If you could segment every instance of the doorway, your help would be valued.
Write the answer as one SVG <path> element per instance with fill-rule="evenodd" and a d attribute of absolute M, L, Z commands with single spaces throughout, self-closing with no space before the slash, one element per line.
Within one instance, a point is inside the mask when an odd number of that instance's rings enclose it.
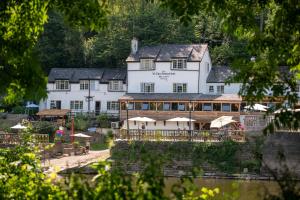
<path fill-rule="evenodd" d="M 95 101 L 95 115 L 99 115 L 101 110 L 101 101 Z"/>

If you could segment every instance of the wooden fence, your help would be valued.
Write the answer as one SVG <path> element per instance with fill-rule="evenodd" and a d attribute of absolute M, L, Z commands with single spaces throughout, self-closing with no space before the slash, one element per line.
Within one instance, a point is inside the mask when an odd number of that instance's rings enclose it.
<path fill-rule="evenodd" d="M 191 130 L 193 131 L 173 130 L 148 130 L 134 129 L 130 129 L 129 132 L 126 130 L 120 130 L 120 132 L 115 135 L 115 140 L 136 140 L 165 141 L 200 141 L 198 142 L 204 141 L 208 141 L 215 142 L 228 140 L 241 141 L 245 141 L 245 135 L 243 131 L 237 130 L 223 130 L 218 132 L 209 130 L 205 131 L 201 130 L 202 131 Z"/>
<path fill-rule="evenodd" d="M 1 134 L 0 135 L 0 144 L 19 144 L 22 138 L 20 134 L 12 133 L 3 133 Z M 32 134 L 33 137 L 32 138 L 35 143 L 49 143 L 49 135 L 47 134 Z"/>

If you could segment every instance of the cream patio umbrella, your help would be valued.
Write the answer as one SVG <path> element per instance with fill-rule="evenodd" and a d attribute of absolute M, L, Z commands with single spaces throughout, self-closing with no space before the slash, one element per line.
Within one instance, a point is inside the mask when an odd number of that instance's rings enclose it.
<path fill-rule="evenodd" d="M 189 121 L 193 122 L 196 120 L 184 117 L 177 117 L 170 119 L 169 119 L 165 121 L 174 122 L 191 122 Z"/>
<path fill-rule="evenodd" d="M 19 123 L 16 125 L 11 127 L 11 129 L 15 129 L 20 130 L 28 128 L 27 127 L 22 125 Z"/>
<path fill-rule="evenodd" d="M 212 121 L 211 122 L 210 128 L 220 128 L 224 126 L 233 122 L 237 122 L 231 118 L 233 118 L 233 116 L 222 116 Z"/>
<path fill-rule="evenodd" d="M 263 112 L 268 111 L 266 110 L 270 107 L 259 104 L 253 104 L 255 105 L 250 105 L 243 107 L 248 110 L 261 111 L 265 111 Z"/>
<path fill-rule="evenodd" d="M 139 128 L 139 122 L 155 122 L 156 120 L 146 117 L 136 117 L 128 119 L 128 121 L 137 121 L 138 123 L 138 130 Z"/>
<path fill-rule="evenodd" d="M 85 138 L 90 138 L 91 136 L 81 133 L 76 133 L 78 134 L 74 134 L 74 137 Z"/>

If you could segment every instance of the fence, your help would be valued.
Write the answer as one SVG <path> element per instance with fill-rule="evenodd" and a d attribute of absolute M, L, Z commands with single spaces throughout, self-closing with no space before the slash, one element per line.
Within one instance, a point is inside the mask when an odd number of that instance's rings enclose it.
<path fill-rule="evenodd" d="M 202 131 L 194 130 L 190 131 L 174 130 L 148 130 L 134 129 L 130 129 L 129 132 L 123 129 L 115 135 L 115 140 L 143 140 L 160 141 L 158 140 L 167 141 L 208 141 L 215 142 L 228 140 L 241 141 L 245 141 L 245 135 L 243 131 L 237 130 L 222 130 L 217 132 L 209 130 L 207 131 L 200 130 Z"/>
<path fill-rule="evenodd" d="M 0 135 L 0 144 L 19 144 L 22 138 L 20 134 L 10 133 L 3 133 L 1 134 Z M 49 135 L 47 134 L 33 134 L 33 141 L 36 143 L 49 143 Z"/>

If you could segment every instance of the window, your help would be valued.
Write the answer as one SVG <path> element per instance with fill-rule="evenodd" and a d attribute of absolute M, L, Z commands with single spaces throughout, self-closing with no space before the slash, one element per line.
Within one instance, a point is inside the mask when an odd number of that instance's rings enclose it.
<path fill-rule="evenodd" d="M 154 102 L 150 102 L 150 110 L 156 110 L 156 103 Z"/>
<path fill-rule="evenodd" d="M 61 101 L 53 100 L 51 100 L 50 103 L 50 109 L 61 109 Z"/>
<path fill-rule="evenodd" d="M 134 109 L 137 110 L 141 110 L 142 106 L 142 103 L 140 102 L 135 102 L 135 104 Z"/>
<path fill-rule="evenodd" d="M 80 80 L 80 90 L 88 90 L 89 88 L 89 80 Z"/>
<path fill-rule="evenodd" d="M 154 91 L 154 83 L 141 83 L 141 92 L 144 93 L 153 93 Z"/>
<path fill-rule="evenodd" d="M 142 104 L 142 110 L 149 110 L 149 103 L 145 102 L 143 103 Z"/>
<path fill-rule="evenodd" d="M 134 108 L 134 104 L 135 103 L 131 102 L 126 105 L 128 106 L 127 109 L 129 110 L 133 110 Z"/>
<path fill-rule="evenodd" d="M 195 103 L 194 106 L 194 110 L 197 111 L 202 111 L 202 103 Z"/>
<path fill-rule="evenodd" d="M 214 86 L 209 86 L 209 93 L 214 93 Z"/>
<path fill-rule="evenodd" d="M 140 62 L 140 69 L 143 70 L 151 70 L 155 69 L 155 67 L 153 59 L 141 59 Z"/>
<path fill-rule="evenodd" d="M 107 104 L 107 110 L 119 110 L 119 102 L 115 101 L 108 101 Z"/>
<path fill-rule="evenodd" d="M 206 73 L 210 73 L 209 72 L 210 67 L 209 69 L 209 63 L 207 62 L 205 62 L 205 65 Z"/>
<path fill-rule="evenodd" d="M 222 86 L 217 86 L 217 93 L 220 94 L 224 94 L 224 85 L 220 85 Z"/>
<path fill-rule="evenodd" d="M 69 80 L 56 80 L 55 82 L 56 86 L 56 90 L 69 90 Z"/>
<path fill-rule="evenodd" d="M 109 81 L 108 87 L 108 91 L 122 91 L 123 89 L 123 82 L 121 81 Z"/>
<path fill-rule="evenodd" d="M 178 106 L 178 110 L 181 111 L 185 111 L 186 109 L 186 104 L 184 103 L 179 103 Z"/>
<path fill-rule="evenodd" d="M 222 111 L 225 112 L 230 112 L 230 104 L 228 103 L 223 103 L 222 106 Z"/>
<path fill-rule="evenodd" d="M 175 69 L 184 69 L 188 68 L 186 66 L 186 59 L 172 59 L 172 67 L 170 68 Z"/>
<path fill-rule="evenodd" d="M 185 83 L 173 83 L 173 92 L 176 93 L 186 93 L 187 91 L 187 84 Z"/>
<path fill-rule="evenodd" d="M 237 104 L 231 104 L 231 111 L 234 112 L 238 112 L 239 110 L 239 105 Z"/>
<path fill-rule="evenodd" d="M 211 111 L 212 110 L 212 106 L 211 103 L 204 103 L 203 106 L 203 111 Z"/>
<path fill-rule="evenodd" d="M 172 111 L 177 111 L 178 109 L 178 103 L 172 103 Z"/>
<path fill-rule="evenodd" d="M 75 110 L 82 110 L 83 108 L 83 101 L 70 101 L 70 109 Z"/>
<path fill-rule="evenodd" d="M 166 111 L 170 110 L 171 104 L 169 103 L 163 103 L 163 110 Z"/>
<path fill-rule="evenodd" d="M 159 102 L 158 104 L 157 102 L 157 110 L 162 111 L 163 109 L 163 103 Z"/>
<path fill-rule="evenodd" d="M 213 111 L 221 111 L 221 104 L 219 103 L 214 103 L 213 106 Z"/>

